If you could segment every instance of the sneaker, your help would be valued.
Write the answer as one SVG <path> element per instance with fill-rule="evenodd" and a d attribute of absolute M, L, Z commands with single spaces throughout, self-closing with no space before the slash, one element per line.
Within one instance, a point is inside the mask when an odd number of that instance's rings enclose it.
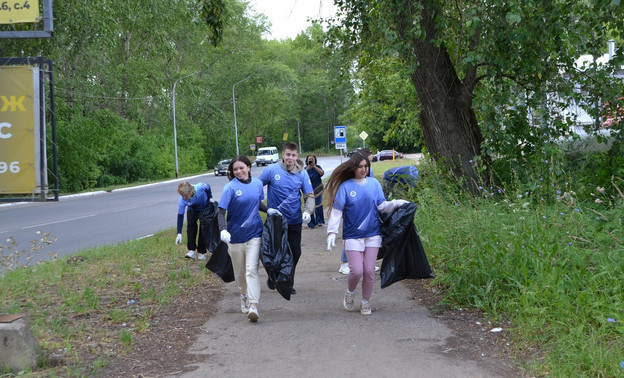
<path fill-rule="evenodd" d="M 271 279 L 269 277 L 267 280 L 267 285 L 270 290 L 275 290 L 275 285 Z"/>
<path fill-rule="evenodd" d="M 348 263 L 342 263 L 338 271 L 340 273 L 347 275 L 349 274 L 350 270 Z"/>
<path fill-rule="evenodd" d="M 195 259 L 196 255 L 195 251 L 193 250 L 189 250 L 187 254 L 186 253 L 185 257 L 191 259 Z"/>
<path fill-rule="evenodd" d="M 202 254 L 201 252 L 199 255 L 198 253 L 198 260 L 206 260 L 207 258 L 205 253 Z"/>
<path fill-rule="evenodd" d="M 291 295 L 297 294 L 296 290 L 293 288 L 291 288 Z"/>
<path fill-rule="evenodd" d="M 354 300 L 355 292 L 351 293 L 348 292 L 348 290 L 345 294 L 343 301 L 343 305 L 346 310 L 351 311 L 353 308 L 354 304 Z"/>
<path fill-rule="evenodd" d="M 375 267 L 374 271 L 376 272 L 380 271 L 380 267 L 376 266 Z"/>
<path fill-rule="evenodd" d="M 259 318 L 259 316 L 258 311 L 256 307 L 250 307 L 248 313 L 248 317 L 249 321 L 255 323 Z"/>
<path fill-rule="evenodd" d="M 361 304 L 360 314 L 364 316 L 371 315 L 372 311 L 370 305 L 370 304 L 367 300 L 366 302 L 362 301 Z"/>
<path fill-rule="evenodd" d="M 250 306 L 249 301 L 247 296 L 242 296 L 241 294 L 240 298 L 241 302 L 241 312 L 247 314 L 249 311 Z"/>

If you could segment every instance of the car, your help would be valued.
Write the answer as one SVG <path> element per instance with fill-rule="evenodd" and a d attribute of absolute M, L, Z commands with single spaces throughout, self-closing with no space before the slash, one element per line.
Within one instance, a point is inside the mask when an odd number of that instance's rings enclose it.
<path fill-rule="evenodd" d="M 350 157 L 356 152 L 361 150 L 363 148 L 357 148 L 351 151 L 347 152 L 346 156 L 349 157 Z M 377 161 L 377 156 L 374 154 L 372 154 L 372 161 L 375 162 Z"/>
<path fill-rule="evenodd" d="M 277 147 L 264 147 L 258 149 L 258 154 L 255 162 L 256 166 L 266 165 L 276 163 L 279 159 L 279 155 Z"/>
<path fill-rule="evenodd" d="M 218 162 L 214 169 L 214 175 L 216 176 L 223 175 L 227 175 L 228 171 L 228 166 L 231 161 L 231 159 L 225 159 Z"/>
<path fill-rule="evenodd" d="M 393 160 L 393 153 L 394 155 L 394 160 L 403 158 L 403 154 L 395 150 L 383 150 L 379 152 L 379 159 L 380 161 L 389 160 Z"/>

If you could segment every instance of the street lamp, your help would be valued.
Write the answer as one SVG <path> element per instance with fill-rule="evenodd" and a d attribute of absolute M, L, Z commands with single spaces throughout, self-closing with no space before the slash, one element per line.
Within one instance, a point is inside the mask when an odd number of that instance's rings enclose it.
<path fill-rule="evenodd" d="M 235 88 L 236 85 L 245 81 L 251 77 L 252 76 L 249 76 L 235 83 L 232 90 L 233 92 L 233 100 L 234 120 L 235 131 L 236 151 L 236 155 L 239 155 L 239 151 L 238 136 L 237 128 L 236 109 Z"/>
<path fill-rule="evenodd" d="M 189 74 L 178 79 L 174 82 L 172 94 L 173 117 L 174 142 L 175 160 L 175 177 L 178 178 L 178 156 L 177 141 L 176 118 L 175 94 L 177 82 L 185 78 L 197 74 L 201 72 L 198 71 L 191 74 Z"/>

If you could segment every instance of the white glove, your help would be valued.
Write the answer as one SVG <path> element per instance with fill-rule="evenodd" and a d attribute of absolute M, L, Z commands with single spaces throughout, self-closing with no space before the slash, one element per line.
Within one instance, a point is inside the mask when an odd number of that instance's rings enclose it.
<path fill-rule="evenodd" d="M 331 252 L 332 248 L 336 246 L 335 242 L 336 236 L 336 234 L 334 233 L 329 233 L 327 237 L 327 250 Z"/>
<path fill-rule="evenodd" d="M 182 234 L 180 233 L 178 233 L 176 238 L 175 241 L 176 244 L 181 244 L 182 242 Z"/>
<path fill-rule="evenodd" d="M 231 234 L 226 230 L 222 230 L 220 234 L 220 237 L 221 241 L 228 243 L 230 243 L 231 238 Z"/>
<path fill-rule="evenodd" d="M 305 212 L 303 212 L 302 221 L 307 224 L 308 223 L 311 221 L 311 217 L 309 213 Z"/>
<path fill-rule="evenodd" d="M 278 210 L 273 208 L 269 208 L 267 211 L 267 215 L 278 215 L 282 216 L 281 212 Z"/>
<path fill-rule="evenodd" d="M 400 207 L 405 204 L 409 202 L 409 201 L 401 199 L 398 199 L 394 200 L 394 201 L 396 205 L 396 208 Z"/>

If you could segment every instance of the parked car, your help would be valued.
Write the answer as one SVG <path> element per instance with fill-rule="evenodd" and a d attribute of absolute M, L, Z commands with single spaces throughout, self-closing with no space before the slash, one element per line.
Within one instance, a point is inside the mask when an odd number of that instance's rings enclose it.
<path fill-rule="evenodd" d="M 394 159 L 401 159 L 403 158 L 403 154 L 395 150 L 381 150 L 379 154 L 379 159 L 380 161 L 387 160 L 393 160 L 393 152 L 394 154 Z"/>
<path fill-rule="evenodd" d="M 214 175 L 216 176 L 223 175 L 227 175 L 228 171 L 228 166 L 231 161 L 231 159 L 225 159 L 218 162 L 214 169 Z"/>
<path fill-rule="evenodd" d="M 347 157 L 351 157 L 354 153 L 362 149 L 363 148 L 357 148 L 353 150 L 352 150 L 347 153 Z M 377 161 L 377 157 L 373 152 L 372 157 L 372 161 L 375 162 Z"/>

